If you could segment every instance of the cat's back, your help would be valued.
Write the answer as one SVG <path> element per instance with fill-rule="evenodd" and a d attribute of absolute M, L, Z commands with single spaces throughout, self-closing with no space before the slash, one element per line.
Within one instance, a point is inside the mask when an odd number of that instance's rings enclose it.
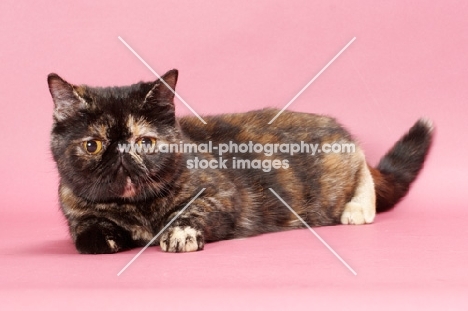
<path fill-rule="evenodd" d="M 349 133 L 333 118 L 323 115 L 289 111 L 284 111 L 270 124 L 268 124 L 281 110 L 270 108 L 257 110 L 244 113 L 234 113 L 205 116 L 204 119 L 207 124 L 203 124 L 199 119 L 193 116 L 183 117 L 179 119 L 180 126 L 184 134 L 193 141 L 217 141 L 230 140 L 242 142 L 252 140 L 260 142 L 279 142 L 287 140 L 321 140 L 330 136 L 351 141 L 352 139 Z"/>

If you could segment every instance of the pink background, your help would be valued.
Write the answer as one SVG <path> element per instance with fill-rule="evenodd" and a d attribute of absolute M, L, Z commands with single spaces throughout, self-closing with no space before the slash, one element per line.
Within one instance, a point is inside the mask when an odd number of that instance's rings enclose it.
<path fill-rule="evenodd" d="M 468 89 L 468 3 L 464 1 L 291 1 L 140 1 L 133 4 L 112 1 L 34 2 L 3 0 L 0 4 L 1 113 L 2 148 L 0 155 L 0 302 L 4 307 L 55 308 L 109 307 L 135 309 L 140 305 L 154 308 L 229 309 L 263 309 L 308 308 L 382 310 L 411 305 L 433 309 L 465 309 L 468 305 L 465 292 L 468 284 L 467 217 L 466 188 L 468 172 L 466 126 Z M 393 212 L 378 216 L 375 224 L 357 227 L 341 226 L 322 228 L 316 230 L 359 274 L 354 276 L 306 230 L 265 235 L 244 240 L 225 241 L 207 245 L 205 251 L 191 254 L 164 254 L 157 248 L 150 248 L 119 278 L 116 274 L 139 250 L 104 256 L 78 256 L 71 242 L 57 202 L 57 175 L 48 147 L 53 108 L 46 81 L 47 73 L 56 72 L 71 83 L 97 85 L 123 85 L 156 78 L 118 39 L 122 37 L 160 74 L 172 68 L 180 69 L 178 92 L 199 114 L 238 112 L 271 106 L 281 108 L 354 36 L 358 39 L 290 106 L 292 110 L 330 114 L 336 117 L 360 139 L 372 165 L 421 115 L 433 119 L 437 127 L 433 148 L 425 168 L 408 196 Z M 177 100 L 178 113 L 182 115 L 191 113 Z"/>

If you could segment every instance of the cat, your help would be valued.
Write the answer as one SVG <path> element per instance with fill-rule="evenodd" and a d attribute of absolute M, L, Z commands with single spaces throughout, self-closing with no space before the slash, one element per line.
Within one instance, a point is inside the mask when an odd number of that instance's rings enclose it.
<path fill-rule="evenodd" d="M 277 198 L 276 193 L 310 226 L 372 223 L 377 212 L 389 211 L 406 194 L 422 167 L 431 145 L 433 128 L 431 120 L 419 119 L 381 160 L 376 168 L 369 166 L 361 149 L 348 131 L 330 116 L 285 111 L 271 124 L 267 124 L 279 111 L 271 108 L 243 113 L 206 116 L 204 124 L 194 116 L 175 117 L 174 92 L 179 72 L 173 69 L 154 82 L 141 82 L 128 86 L 102 88 L 70 84 L 56 74 L 48 75 L 48 85 L 54 104 L 51 150 L 60 176 L 59 189 L 60 206 L 67 221 L 71 237 L 79 253 L 88 254 L 113 253 L 147 245 L 169 222 L 173 221 L 153 243 L 166 252 L 186 252 L 202 250 L 206 242 L 237 238 L 304 227 L 303 223 Z M 291 152 L 293 143 L 312 146 L 328 147 L 328 152 Z M 351 152 L 330 152 L 330 146 L 355 146 Z M 244 149 L 270 146 L 269 152 L 240 152 L 242 143 Z M 172 152 L 155 152 L 157 146 L 181 146 Z M 181 147 L 189 143 L 193 148 L 187 152 Z M 206 148 L 193 149 L 204 144 Z M 205 151 L 209 143 L 213 147 Z"/>

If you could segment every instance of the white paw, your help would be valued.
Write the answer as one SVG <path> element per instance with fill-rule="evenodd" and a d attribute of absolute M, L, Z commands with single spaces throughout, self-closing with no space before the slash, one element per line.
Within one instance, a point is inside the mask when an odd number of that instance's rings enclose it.
<path fill-rule="evenodd" d="M 346 224 L 359 225 L 367 223 L 372 223 L 375 217 L 375 208 L 370 207 L 368 208 L 363 207 L 362 204 L 354 202 L 350 202 L 346 204 L 346 205 L 343 213 L 341 217 L 341 223 Z"/>
<path fill-rule="evenodd" d="M 117 251 L 118 249 L 117 245 L 114 240 L 109 239 L 107 240 L 106 240 L 108 245 L 111 249 L 113 251 Z"/>
<path fill-rule="evenodd" d="M 170 252 L 190 252 L 200 250 L 202 250 L 204 246 L 204 240 L 201 231 L 195 229 L 191 227 L 180 227 L 178 226 L 167 229 L 162 235 L 160 239 L 160 246 L 163 251 Z"/>

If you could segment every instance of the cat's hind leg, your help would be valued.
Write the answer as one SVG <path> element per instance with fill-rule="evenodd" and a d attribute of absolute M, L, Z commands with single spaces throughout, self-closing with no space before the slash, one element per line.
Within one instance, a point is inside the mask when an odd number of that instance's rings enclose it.
<path fill-rule="evenodd" d="M 359 181 L 353 197 L 350 202 L 347 203 L 341 216 L 341 224 L 351 224 L 358 225 L 368 223 L 372 223 L 374 220 L 376 212 L 376 198 L 373 179 L 369 169 L 365 161 L 363 161 L 363 165 L 359 173 Z"/>

